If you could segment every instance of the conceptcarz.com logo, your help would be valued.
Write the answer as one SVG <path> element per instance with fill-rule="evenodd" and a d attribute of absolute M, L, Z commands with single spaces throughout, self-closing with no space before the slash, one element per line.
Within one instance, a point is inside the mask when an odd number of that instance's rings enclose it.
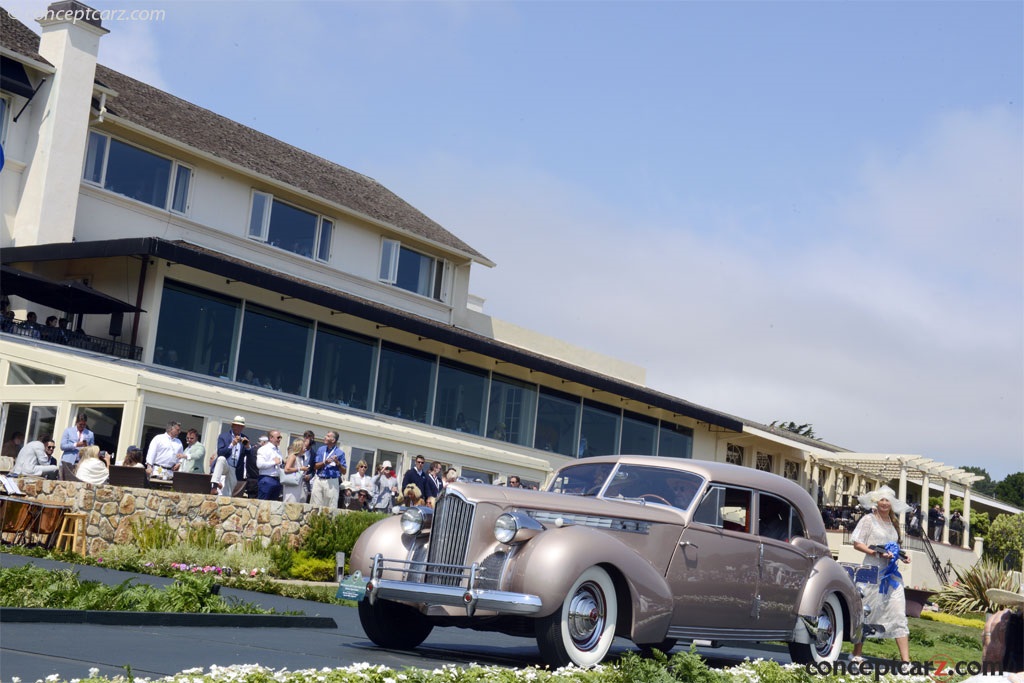
<path fill-rule="evenodd" d="M 953 661 L 950 657 L 938 655 L 929 661 L 911 661 L 907 662 L 889 661 L 846 661 L 811 663 L 805 664 L 805 670 L 812 675 L 828 676 L 841 675 L 855 675 L 872 676 L 876 681 L 885 675 L 926 676 L 935 681 L 944 681 L 953 676 L 997 675 L 1002 676 L 1004 672 L 1001 664 L 990 662 L 968 661 Z"/>

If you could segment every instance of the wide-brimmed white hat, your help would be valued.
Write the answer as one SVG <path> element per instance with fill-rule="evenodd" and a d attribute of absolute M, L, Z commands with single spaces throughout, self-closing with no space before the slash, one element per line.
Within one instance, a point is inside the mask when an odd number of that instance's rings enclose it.
<path fill-rule="evenodd" d="M 1019 592 L 1015 593 L 1012 591 L 996 588 L 992 588 L 986 590 L 986 595 L 990 602 L 1008 608 L 1019 607 L 1024 606 L 1024 588 Z"/>
<path fill-rule="evenodd" d="M 236 415 L 232 420 L 232 424 L 237 424 L 243 426 L 245 426 L 245 419 L 244 417 L 240 415 Z"/>
<path fill-rule="evenodd" d="M 877 506 L 877 502 L 883 498 L 889 501 L 895 514 L 901 514 L 909 509 L 909 505 L 900 500 L 893 489 L 886 485 L 884 485 L 879 488 L 864 494 L 858 496 L 859 503 L 863 508 L 873 509 Z"/>

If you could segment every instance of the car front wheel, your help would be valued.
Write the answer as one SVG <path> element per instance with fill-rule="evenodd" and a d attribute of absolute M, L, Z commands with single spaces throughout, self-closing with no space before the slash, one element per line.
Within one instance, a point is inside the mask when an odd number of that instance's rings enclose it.
<path fill-rule="evenodd" d="M 358 613 L 361 624 L 368 638 L 376 645 L 392 649 L 407 650 L 417 647 L 428 637 L 434 627 L 425 616 L 415 609 L 409 606 L 385 600 L 376 600 L 372 606 L 367 598 L 358 602 Z"/>
<path fill-rule="evenodd" d="M 614 586 L 605 569 L 595 566 L 584 571 L 571 587 L 559 610 L 537 621 L 536 628 L 537 641 L 544 661 L 554 667 L 573 665 L 584 668 L 595 666 L 601 662 L 608 652 L 614 639 L 617 616 L 617 606 Z"/>
<path fill-rule="evenodd" d="M 794 663 L 802 664 L 837 661 L 840 654 L 844 637 L 843 614 L 839 601 L 835 594 L 829 594 L 822 605 L 813 630 L 801 622 L 798 627 L 807 630 L 810 639 L 809 643 L 789 642 L 789 648 L 791 658 Z"/>

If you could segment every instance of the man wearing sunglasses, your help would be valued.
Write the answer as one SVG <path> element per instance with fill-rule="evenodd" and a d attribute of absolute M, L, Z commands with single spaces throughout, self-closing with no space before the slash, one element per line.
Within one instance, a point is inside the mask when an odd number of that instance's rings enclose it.
<path fill-rule="evenodd" d="M 14 467 L 11 471 L 11 475 L 45 476 L 52 479 L 59 468 L 56 464 L 50 464 L 55 447 L 55 442 L 47 435 L 38 440 L 30 442 L 24 445 L 18 454 Z"/>

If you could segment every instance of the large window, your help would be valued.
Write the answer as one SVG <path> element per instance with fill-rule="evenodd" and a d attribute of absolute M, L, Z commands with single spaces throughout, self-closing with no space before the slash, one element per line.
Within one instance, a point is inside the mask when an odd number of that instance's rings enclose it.
<path fill-rule="evenodd" d="M 25 443 L 47 436 L 59 441 L 61 435 L 56 432 L 56 406 L 34 405 L 27 403 L 4 403 L 0 408 L 0 416 L 3 422 L 3 432 L 2 441 L 7 442 L 15 432 L 22 432 L 25 436 Z"/>
<path fill-rule="evenodd" d="M 313 366 L 310 385 L 310 397 L 321 400 L 362 409 L 369 409 L 367 402 L 376 361 L 377 342 L 373 339 L 320 325 L 317 330 Z"/>
<path fill-rule="evenodd" d="M 542 390 L 539 396 L 534 444 L 534 448 L 572 457 L 576 456 L 576 435 L 579 430 L 580 410 L 580 399 L 548 390 Z"/>
<path fill-rule="evenodd" d="M 187 212 L 191 169 L 177 162 L 100 133 L 92 131 L 88 141 L 84 175 L 85 180 L 95 183 L 112 192 L 126 196 L 162 209 L 183 213 Z"/>
<path fill-rule="evenodd" d="M 382 243 L 379 280 L 414 293 L 441 301 L 447 301 L 447 288 L 448 270 L 446 262 L 409 249 L 396 240 L 384 239 Z"/>
<path fill-rule="evenodd" d="M 235 331 L 238 327 L 241 309 L 239 301 L 186 285 L 167 280 L 163 290 L 153 363 L 179 368 L 207 375 L 228 378 L 232 374 Z"/>
<path fill-rule="evenodd" d="M 307 364 L 312 337 L 312 324 L 306 320 L 254 305 L 248 303 L 245 313 L 238 359 L 237 381 L 292 394 L 305 395 Z"/>
<path fill-rule="evenodd" d="M 620 411 L 614 410 L 606 406 L 584 400 L 580 441 L 577 451 L 578 457 L 585 457 L 616 454 L 618 442 L 621 419 Z"/>
<path fill-rule="evenodd" d="M 325 262 L 329 260 L 333 228 L 333 221 L 327 218 L 280 201 L 267 193 L 254 191 L 249 226 L 249 236 L 274 246 L 308 258 L 315 258 Z"/>
<path fill-rule="evenodd" d="M 537 393 L 535 385 L 525 383 L 509 378 L 494 376 L 492 380 L 488 412 L 487 437 L 530 447 L 533 443 L 533 429 L 536 413 Z"/>
<path fill-rule="evenodd" d="M 659 432 L 658 455 L 663 457 L 692 458 L 693 429 L 664 422 L 660 426 Z"/>
<path fill-rule="evenodd" d="M 449 361 L 443 360 L 439 364 L 433 424 L 443 427 L 471 434 L 480 434 L 486 406 L 487 374 L 481 370 Z"/>
<path fill-rule="evenodd" d="M 627 413 L 623 419 L 621 444 L 620 453 L 639 455 L 654 455 L 657 425 L 657 421 L 635 414 Z"/>
<path fill-rule="evenodd" d="M 429 399 L 436 369 L 436 364 L 433 357 L 400 347 L 384 343 L 381 350 L 375 407 L 376 412 L 425 423 L 430 412 Z"/>

